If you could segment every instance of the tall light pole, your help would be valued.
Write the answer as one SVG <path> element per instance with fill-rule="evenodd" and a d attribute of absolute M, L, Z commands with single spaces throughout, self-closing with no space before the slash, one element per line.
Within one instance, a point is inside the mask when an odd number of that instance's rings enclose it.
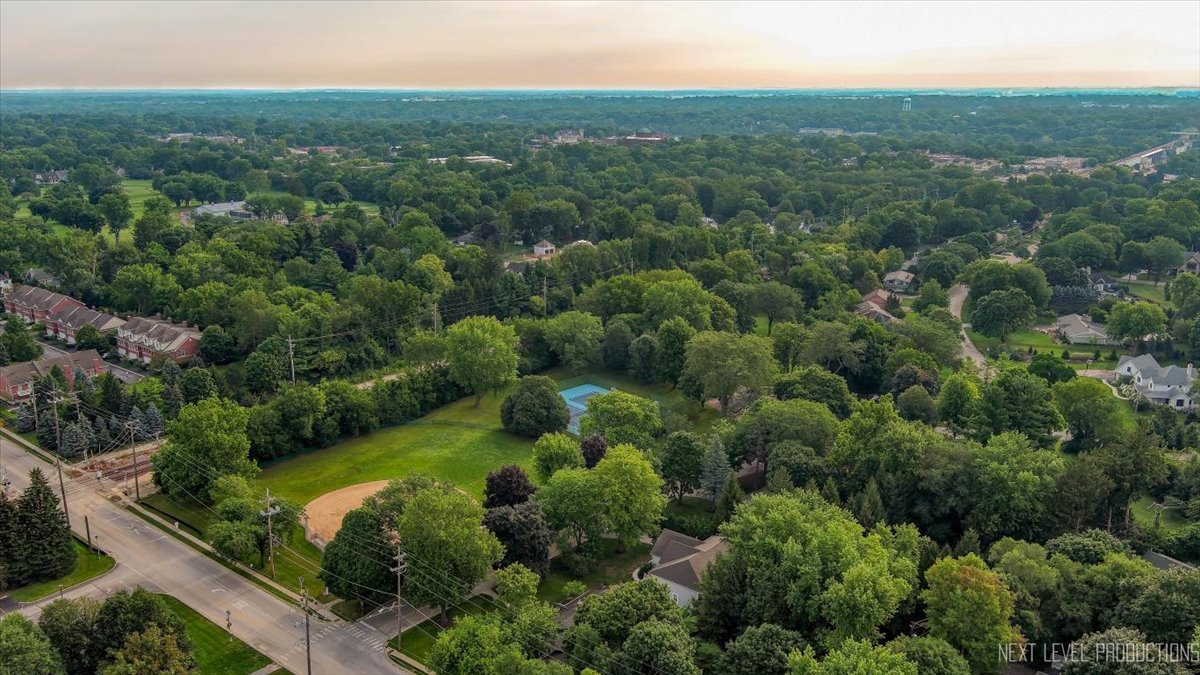
<path fill-rule="evenodd" d="M 310 621 L 308 607 L 308 598 L 306 589 L 303 584 L 304 582 L 303 577 L 298 577 L 299 585 L 301 589 L 305 624 L 307 675 L 312 675 L 311 656 Z"/>

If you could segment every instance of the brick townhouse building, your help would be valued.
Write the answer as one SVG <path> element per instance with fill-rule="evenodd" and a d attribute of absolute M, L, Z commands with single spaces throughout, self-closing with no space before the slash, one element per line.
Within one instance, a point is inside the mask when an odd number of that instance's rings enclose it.
<path fill-rule="evenodd" d="M 111 332 L 125 323 L 124 319 L 83 306 L 77 306 L 62 310 L 48 316 L 45 320 L 45 336 L 64 340 L 69 344 L 75 344 L 77 332 L 86 325 L 92 325 L 103 334 Z"/>
<path fill-rule="evenodd" d="M 59 367 L 65 376 L 69 387 L 74 387 L 75 372 L 79 371 L 93 377 L 105 372 L 105 364 L 96 350 L 91 349 L 64 355 L 0 367 L 0 398 L 12 402 L 22 402 L 32 395 L 34 381 L 49 374 L 55 366 Z"/>
<path fill-rule="evenodd" d="M 4 308 L 6 313 L 21 316 L 28 324 L 43 320 L 51 315 L 73 307 L 86 307 L 81 301 L 59 293 L 33 286 L 17 285 L 4 298 Z"/>
<path fill-rule="evenodd" d="M 201 334 L 200 330 L 185 323 L 177 323 L 157 318 L 133 317 L 117 328 L 117 351 L 121 358 L 139 361 L 144 364 L 149 364 L 157 358 L 173 360 L 177 362 L 184 362 L 194 357 L 198 351 Z"/>

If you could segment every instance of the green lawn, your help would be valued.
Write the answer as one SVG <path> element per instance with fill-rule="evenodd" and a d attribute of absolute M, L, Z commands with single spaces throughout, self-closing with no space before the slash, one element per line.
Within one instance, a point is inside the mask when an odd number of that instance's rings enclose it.
<path fill-rule="evenodd" d="M 379 206 L 373 203 L 362 201 L 354 201 L 369 215 L 379 215 Z M 257 192 L 247 195 L 247 198 L 258 196 L 286 196 L 291 194 L 287 192 L 278 190 L 266 190 L 268 191 Z M 305 212 L 310 215 L 314 214 L 316 209 L 316 200 L 310 197 L 305 199 Z M 330 211 L 335 210 L 338 205 L 330 205 L 326 204 L 326 209 Z"/>
<path fill-rule="evenodd" d="M 1087 367 L 1086 361 L 1094 356 L 1095 351 L 1101 351 L 1101 358 L 1092 364 L 1093 369 L 1114 368 L 1117 362 L 1107 359 L 1111 352 L 1116 351 L 1118 357 L 1130 353 L 1127 348 L 1102 345 L 1071 345 L 1059 343 L 1050 335 L 1036 331 L 1022 330 L 1009 335 L 1007 346 L 1014 351 L 1026 351 L 1031 347 L 1038 353 L 1047 352 L 1060 355 L 1064 349 L 1070 352 L 1072 356 L 1071 364 L 1072 368 L 1081 369 Z M 973 330 L 968 330 L 968 334 L 973 343 L 982 351 L 1000 347 L 1001 341 L 997 338 L 987 337 Z"/>
<path fill-rule="evenodd" d="M 1121 287 L 1130 295 L 1142 298 L 1147 299 L 1161 305 L 1166 308 L 1172 305 L 1165 297 L 1165 282 L 1161 282 L 1158 286 L 1139 284 L 1121 284 Z"/>
<path fill-rule="evenodd" d="M 614 539 L 605 539 L 601 541 L 602 548 L 596 570 L 590 574 L 582 577 L 576 577 L 566 570 L 558 557 L 551 560 L 549 571 L 539 584 L 537 595 L 539 600 L 552 603 L 561 603 L 570 599 L 562 588 L 569 582 L 575 580 L 583 582 L 589 590 L 598 590 L 608 586 L 632 580 L 632 573 L 649 559 L 650 544 L 638 543 L 630 547 L 624 553 L 616 553 L 617 543 Z"/>
<path fill-rule="evenodd" d="M 270 659 L 235 637 L 231 642 L 224 628 L 210 621 L 174 597 L 167 595 L 160 595 L 173 612 L 182 619 L 186 626 L 187 633 L 193 644 L 199 673 L 220 673 L 224 675 L 247 675 L 272 663 Z"/>
<path fill-rule="evenodd" d="M 1187 521 L 1177 510 L 1165 510 L 1158 517 L 1158 510 L 1151 508 L 1154 501 L 1150 496 L 1144 496 L 1134 502 L 1132 509 L 1132 514 L 1135 522 L 1147 527 L 1153 527 L 1157 518 L 1159 523 L 1164 529 L 1169 531 L 1178 529 L 1185 525 Z"/>
<path fill-rule="evenodd" d="M 90 551 L 85 544 L 76 539 L 73 543 L 77 560 L 75 568 L 71 573 L 59 579 L 31 584 L 11 590 L 8 594 L 12 599 L 22 602 L 32 602 L 43 598 L 55 593 L 60 585 L 66 589 L 99 576 L 112 569 L 115 563 L 114 559 L 106 555 L 97 556 L 94 552 Z"/>
<path fill-rule="evenodd" d="M 499 409 L 503 396 L 488 395 L 476 409 L 472 398 L 466 398 L 438 409 L 418 420 L 402 425 L 378 430 L 365 436 L 349 439 L 333 446 L 282 459 L 264 466 L 258 481 L 279 495 L 302 505 L 327 492 L 358 483 L 399 478 L 411 472 L 423 473 L 453 484 L 478 497 L 482 496 L 486 473 L 501 466 L 515 463 L 528 469 L 531 465 L 532 440 L 506 433 L 500 424 Z"/>
<path fill-rule="evenodd" d="M 435 617 L 408 629 L 404 632 L 401 652 L 406 655 L 420 662 L 425 663 L 436 639 L 443 628 Z M 448 615 L 452 623 L 462 617 L 486 613 L 496 608 L 491 599 L 484 599 L 478 596 L 474 596 L 448 611 Z M 396 646 L 396 638 L 394 636 L 387 644 L 394 649 Z"/>

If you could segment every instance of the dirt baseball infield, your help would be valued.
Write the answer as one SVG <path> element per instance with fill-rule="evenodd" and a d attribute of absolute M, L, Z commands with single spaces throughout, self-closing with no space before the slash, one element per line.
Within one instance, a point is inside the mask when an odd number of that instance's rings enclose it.
<path fill-rule="evenodd" d="M 388 480 L 379 480 L 349 486 L 323 494 L 305 505 L 305 511 L 308 517 L 308 538 L 315 541 L 319 539 L 322 544 L 330 542 L 339 529 L 346 513 L 362 505 L 366 498 L 387 486 Z"/>

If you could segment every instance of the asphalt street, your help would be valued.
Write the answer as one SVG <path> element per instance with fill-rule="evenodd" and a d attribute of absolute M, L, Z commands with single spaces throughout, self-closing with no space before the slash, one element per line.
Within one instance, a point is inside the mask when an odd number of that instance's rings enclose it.
<path fill-rule="evenodd" d="M 233 634 L 297 675 L 306 673 L 303 613 L 213 560 L 100 496 L 84 480 L 67 482 L 68 503 L 72 529 L 83 538 L 85 534 L 84 519 L 87 515 L 94 542 L 118 561 L 113 571 L 66 593 L 67 597 L 89 596 L 101 598 L 119 589 L 139 586 L 173 595 L 221 627 L 226 624 L 226 611 L 230 612 Z M 357 623 L 312 621 L 312 674 L 404 673 L 384 653 L 385 634 Z M 30 470 L 40 467 L 57 491 L 57 474 L 53 466 L 24 451 L 7 438 L 0 438 L 3 465 L 12 482 L 10 490 L 22 490 L 27 484 Z M 18 609 L 22 613 L 35 618 L 53 597 Z"/>

